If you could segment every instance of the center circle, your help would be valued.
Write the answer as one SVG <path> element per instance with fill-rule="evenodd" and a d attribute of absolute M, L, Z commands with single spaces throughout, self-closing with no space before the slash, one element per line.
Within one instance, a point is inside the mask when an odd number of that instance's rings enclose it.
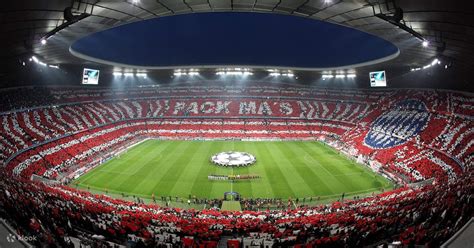
<path fill-rule="evenodd" d="M 246 152 L 230 151 L 226 152 L 217 153 L 211 157 L 211 162 L 215 164 L 215 165 L 227 167 L 245 167 L 253 164 L 257 161 L 256 160 L 255 156 Z"/>

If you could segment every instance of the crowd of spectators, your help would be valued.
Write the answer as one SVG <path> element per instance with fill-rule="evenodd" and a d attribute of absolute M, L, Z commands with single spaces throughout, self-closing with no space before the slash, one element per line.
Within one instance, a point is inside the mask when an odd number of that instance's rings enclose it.
<path fill-rule="evenodd" d="M 423 244 L 436 246 L 442 243 L 463 225 L 473 214 L 473 207 L 474 174 L 468 170 L 457 182 L 425 186 L 418 188 L 402 188 L 364 199 L 333 203 L 328 205 L 273 211 L 255 211 L 233 212 L 209 210 L 188 210 L 167 208 L 124 201 L 78 191 L 62 186 L 47 186 L 43 184 L 9 177 L 2 172 L 0 184 L 0 196 L 1 212 L 4 217 L 15 221 L 17 228 L 26 234 L 38 236 L 38 242 L 61 245 L 65 237 L 74 236 L 77 229 L 89 230 L 110 240 L 123 244 L 127 242 L 140 243 L 145 246 L 172 244 L 182 244 L 183 240 L 192 237 L 193 244 L 208 242 L 214 248 L 222 235 L 235 236 L 241 243 L 246 241 L 261 242 L 267 241 L 284 246 L 302 244 L 306 245 L 359 247 L 376 243 L 380 241 L 401 241 L 404 245 Z"/>
<path fill-rule="evenodd" d="M 80 89 L 22 88 L 3 91 L 0 111 L 18 110 L 0 115 L 0 163 L 7 165 L 0 172 L 0 214 L 11 221 L 18 231 L 39 237 L 36 245 L 45 244 L 63 247 L 71 246 L 69 236 L 77 236 L 85 230 L 112 242 L 137 246 L 178 245 L 215 247 L 222 236 L 233 236 L 232 242 L 239 244 L 265 245 L 272 244 L 287 246 L 291 245 L 357 247 L 382 242 L 398 241 L 405 245 L 422 244 L 436 246 L 442 243 L 473 215 L 472 201 L 473 184 L 472 163 L 474 159 L 473 98 L 461 93 L 428 91 L 409 91 L 320 90 L 303 87 L 257 87 L 197 86 L 192 87 L 139 88 L 128 91 L 97 89 Z M 223 201 L 191 198 L 188 203 L 207 205 L 210 209 L 197 211 L 147 205 L 141 200 L 129 202 L 83 192 L 59 185 L 49 185 L 28 180 L 34 175 L 47 179 L 59 179 L 77 170 L 107 160 L 114 152 L 146 137 L 174 138 L 303 139 L 322 139 L 331 137 L 341 143 L 338 148 L 344 153 L 361 157 L 369 163 L 376 163 L 378 169 L 398 175 L 407 183 L 435 179 L 433 184 L 415 188 L 405 187 L 365 199 L 356 199 L 313 207 L 306 206 L 314 199 L 240 199 L 244 212 L 217 211 Z M 260 105 L 262 116 L 251 104 L 230 106 L 230 118 L 198 118 L 202 114 L 209 114 L 204 108 L 193 110 L 195 104 L 205 106 L 207 97 L 217 100 L 233 95 L 246 96 Z M 291 106 L 279 103 L 281 113 L 274 116 L 266 105 L 265 98 L 295 99 L 292 103 L 302 111 L 296 114 Z M 175 95 L 196 103 L 187 107 L 170 109 L 170 102 L 159 97 Z M 86 238 L 93 244 L 107 247 L 109 243 Z M 249 110 L 251 118 L 243 118 L 236 113 Z M 168 115 L 174 111 L 183 111 L 183 116 Z M 24 109 L 44 105 L 52 106 L 31 109 Z M 277 206 L 278 210 L 270 210 L 270 205 Z M 284 115 L 296 115 L 285 119 Z"/>
<path fill-rule="evenodd" d="M 54 99 L 51 94 L 50 89 L 42 87 L 24 87 L 20 88 L 6 89 L 0 91 L 1 96 L 0 101 L 0 112 L 4 112 L 21 109 L 25 109 L 37 106 L 47 106 L 55 103 Z"/>

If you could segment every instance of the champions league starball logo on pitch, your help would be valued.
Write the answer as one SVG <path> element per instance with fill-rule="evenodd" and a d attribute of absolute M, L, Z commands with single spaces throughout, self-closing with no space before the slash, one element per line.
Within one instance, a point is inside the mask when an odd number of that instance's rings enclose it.
<path fill-rule="evenodd" d="M 389 148 L 406 143 L 410 139 L 423 131 L 427 124 L 429 119 L 429 113 L 424 103 L 418 100 L 406 100 L 399 102 L 387 112 L 384 113 L 375 120 L 372 125 L 364 140 L 364 144 L 375 149 L 384 149 Z"/>
<path fill-rule="evenodd" d="M 229 151 L 231 152 L 223 152 L 216 154 L 215 155 L 211 157 L 211 162 L 212 162 L 217 165 L 229 167 L 235 167 L 246 166 L 254 164 L 256 161 L 255 157 L 249 153 L 243 152 Z"/>

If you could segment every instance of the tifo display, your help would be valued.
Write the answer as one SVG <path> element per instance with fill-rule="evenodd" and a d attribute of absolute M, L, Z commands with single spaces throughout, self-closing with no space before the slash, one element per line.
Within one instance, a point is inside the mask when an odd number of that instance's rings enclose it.
<path fill-rule="evenodd" d="M 248 166 L 253 164 L 257 161 L 256 160 L 254 156 L 248 153 L 244 152 L 239 152 L 232 151 L 228 152 L 222 152 L 212 156 L 211 161 L 215 164 L 220 166 L 231 167 L 235 167 Z"/>
<path fill-rule="evenodd" d="M 474 146 L 472 134 L 474 110 L 472 95 L 461 92 L 430 90 L 336 90 L 299 87 L 248 84 L 244 86 L 215 85 L 129 88 L 124 90 L 59 88 L 21 89 L 25 101 L 19 102 L 7 94 L 0 99 L 2 110 L 0 129 L 0 161 L 4 164 L 0 184 L 0 200 L 3 210 L 21 223 L 25 233 L 48 233 L 43 242 L 60 233 L 72 234 L 78 230 L 93 230 L 105 238 L 123 243 L 133 239 L 153 245 L 189 245 L 205 244 L 214 248 L 222 237 L 235 236 L 242 240 L 279 246 L 367 246 L 386 239 L 388 231 L 404 244 L 424 244 L 427 239 L 437 246 L 457 231 L 473 213 L 472 206 Z M 241 206 L 242 212 L 219 211 L 225 194 L 239 194 L 235 207 Z M 224 166 L 214 166 L 210 158 L 223 151 L 246 151 L 252 156 L 226 154 L 219 158 Z M 255 166 L 236 166 L 248 162 L 251 157 L 259 159 Z M 238 180 L 247 176 L 259 176 L 257 180 Z M 227 181 L 214 180 L 227 177 Z"/>

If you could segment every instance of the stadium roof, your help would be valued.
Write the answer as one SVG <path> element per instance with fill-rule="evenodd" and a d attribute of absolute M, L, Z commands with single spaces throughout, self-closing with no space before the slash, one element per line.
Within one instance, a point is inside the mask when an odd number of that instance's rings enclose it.
<path fill-rule="evenodd" d="M 232 11 L 245 12 L 271 12 L 304 17 L 331 22 L 348 26 L 376 35 L 393 43 L 400 49 L 400 56 L 377 67 L 405 68 L 418 68 L 431 63 L 435 57 L 447 64 L 452 64 L 463 73 L 469 72 L 474 66 L 474 12 L 459 2 L 439 0 L 421 1 L 402 0 L 394 1 L 353 0 L 349 1 L 337 0 L 134 0 L 120 1 L 104 0 L 100 1 L 76 0 L 69 1 L 59 0 L 18 0 L 2 3 L 1 42 L 2 46 L 1 61 L 34 55 L 41 57 L 43 61 L 49 64 L 83 64 L 88 62 L 72 55 L 69 51 L 71 44 L 80 38 L 93 33 L 131 22 L 153 18 L 187 13 Z M 41 45 L 41 39 L 50 32 L 65 22 L 64 9 L 72 6 L 72 14 L 77 15 L 85 13 L 91 15 L 55 34 L 47 41 L 47 45 Z M 395 19 L 397 7 L 403 9 L 403 23 L 417 33 L 413 35 L 384 19 L 375 15 L 382 14 Z M 424 48 L 418 34 L 429 42 L 429 46 Z"/>
<path fill-rule="evenodd" d="M 125 68 L 158 69 L 166 68 L 170 69 L 187 67 L 194 68 L 220 68 L 224 67 L 273 69 L 278 68 L 316 71 L 349 69 L 390 60 L 398 56 L 400 50 L 391 43 L 376 36 L 340 25 L 296 16 L 267 13 L 233 12 L 208 12 L 168 16 L 130 23 L 95 33 L 80 39 L 72 44 L 70 51 L 76 56 L 89 60 Z"/>

